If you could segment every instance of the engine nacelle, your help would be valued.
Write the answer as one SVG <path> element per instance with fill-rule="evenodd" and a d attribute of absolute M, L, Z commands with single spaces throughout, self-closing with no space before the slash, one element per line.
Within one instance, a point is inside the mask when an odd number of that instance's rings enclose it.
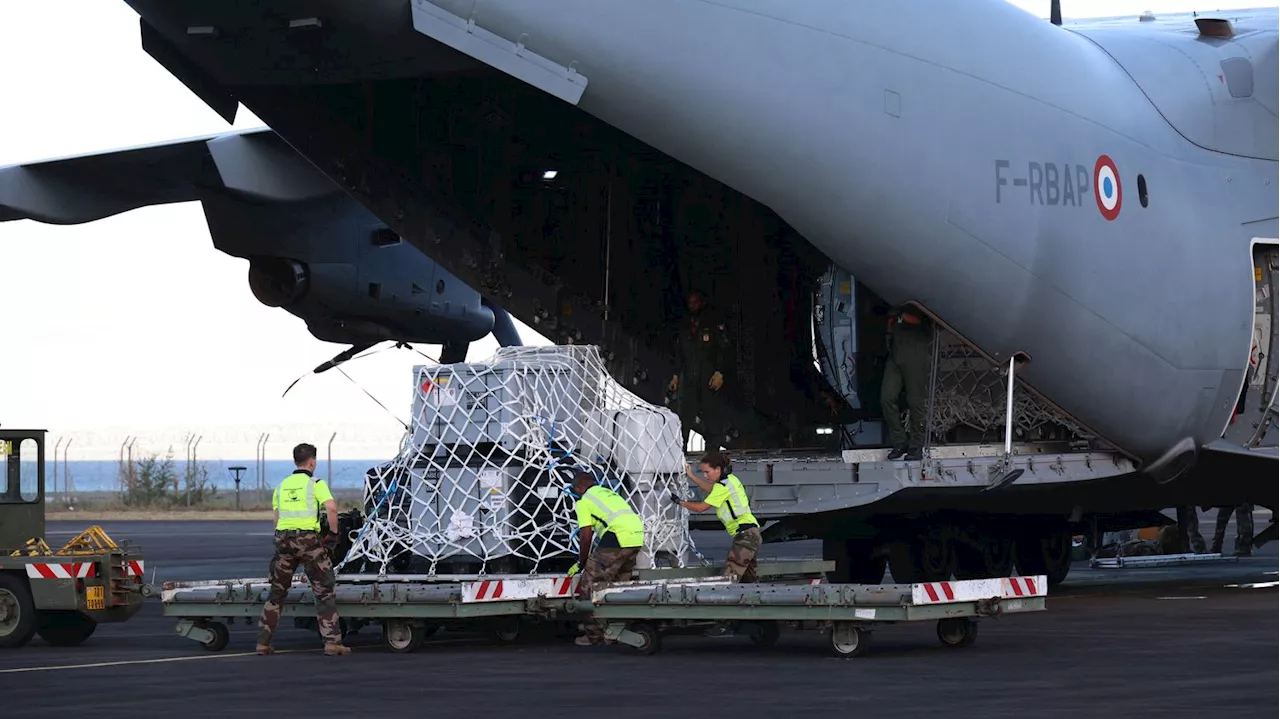
<path fill-rule="evenodd" d="M 460 346 L 482 338 L 496 329 L 495 310 L 483 301 L 481 295 L 399 237 L 354 200 L 340 193 L 304 202 L 256 204 L 229 197 L 206 199 L 203 204 L 215 247 L 228 254 L 249 259 L 248 284 L 255 298 L 265 306 L 282 308 L 305 321 L 311 334 L 324 341 L 345 344 L 364 344 L 389 340 Z"/>
<path fill-rule="evenodd" d="M 256 257 L 250 259 L 248 278 L 250 288 L 255 298 L 265 306 L 287 308 L 294 305 L 305 297 L 309 288 L 309 277 L 306 265 L 295 260 L 276 257 Z"/>

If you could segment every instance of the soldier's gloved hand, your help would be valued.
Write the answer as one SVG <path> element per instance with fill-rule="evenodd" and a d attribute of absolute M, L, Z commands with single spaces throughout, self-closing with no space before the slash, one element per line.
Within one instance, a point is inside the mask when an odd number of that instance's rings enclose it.
<path fill-rule="evenodd" d="M 712 390 L 717 391 L 723 386 L 723 376 L 721 372 L 717 371 L 712 375 L 708 385 Z"/>
<path fill-rule="evenodd" d="M 580 570 L 579 565 L 576 561 L 569 569 L 567 573 L 567 577 L 572 577 L 576 575 Z"/>
<path fill-rule="evenodd" d="M 339 537 L 335 534 L 328 534 L 323 537 L 321 542 L 323 547 L 330 550 L 336 548 L 339 542 Z"/>
<path fill-rule="evenodd" d="M 682 500 L 676 493 L 672 492 L 670 495 L 671 500 L 673 503 L 678 505 Z"/>
<path fill-rule="evenodd" d="M 677 391 L 679 384 L 679 380 L 678 375 L 673 375 L 668 385 L 668 391 L 673 393 Z"/>

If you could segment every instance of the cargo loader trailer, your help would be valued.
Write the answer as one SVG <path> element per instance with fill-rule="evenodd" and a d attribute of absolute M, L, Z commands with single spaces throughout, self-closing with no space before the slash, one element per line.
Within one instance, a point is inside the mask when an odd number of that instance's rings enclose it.
<path fill-rule="evenodd" d="M 607 621 L 606 639 L 629 646 L 644 656 L 660 651 L 663 634 L 728 622 L 758 645 L 768 646 L 779 640 L 782 626 L 825 631 L 829 636 L 832 653 L 843 658 L 865 654 L 873 628 L 902 622 L 936 621 L 939 640 L 947 646 L 967 646 L 975 640 L 979 619 L 1046 609 L 1047 580 L 1044 576 L 1012 577 L 945 582 L 882 585 L 828 584 L 735 584 L 724 578 L 644 579 L 607 585 L 593 592 L 590 600 L 575 598 L 577 577 L 520 575 L 458 581 L 426 581 L 422 578 L 388 576 L 367 582 L 340 581 L 336 591 L 338 611 L 345 623 L 381 624 L 384 642 L 395 652 L 411 652 L 421 647 L 434 627 L 449 623 L 489 626 L 500 639 L 514 640 L 521 622 L 572 622 L 599 619 Z M 227 624 L 240 617 L 248 625 L 256 624 L 269 587 L 259 581 L 229 580 L 165 586 L 161 593 L 165 616 L 177 618 L 176 634 L 193 639 L 212 652 L 224 649 L 230 639 Z M 306 584 L 291 589 L 282 608 L 282 617 L 314 617 L 314 598 Z"/>

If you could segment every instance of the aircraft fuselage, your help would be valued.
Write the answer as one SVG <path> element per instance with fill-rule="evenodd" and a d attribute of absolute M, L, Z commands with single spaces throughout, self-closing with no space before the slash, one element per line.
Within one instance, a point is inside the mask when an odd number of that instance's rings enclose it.
<path fill-rule="evenodd" d="M 1275 152 L 1259 139 L 1276 125 L 1230 125 L 1215 132 L 1248 133 L 1244 148 L 1216 146 L 1188 128 L 1177 112 L 1218 107 L 1225 91 L 1186 71 L 1155 88 L 1131 65 L 1122 64 L 1124 40 L 1092 38 L 1045 22 L 1002 2 L 773 2 L 766 0 L 632 2 L 620 0 L 438 0 L 433 4 L 589 78 L 579 108 L 769 207 L 823 252 L 891 303 L 916 301 L 999 361 L 1021 351 L 1032 358 L 1022 377 L 1102 437 L 1149 463 L 1186 438 L 1200 446 L 1222 435 L 1242 386 L 1253 332 L 1252 240 L 1277 237 Z M 386 55 L 409 53 L 415 60 L 343 69 L 343 82 L 469 67 L 425 35 L 405 32 L 414 21 L 395 0 L 348 4 L 315 0 L 294 8 L 384 39 Z M 228 87 L 280 82 L 280 75 L 256 77 L 236 69 L 244 60 L 178 36 L 180 28 L 211 23 L 233 27 L 254 11 L 253 3 L 129 2 Z M 1192 32 L 1167 39 L 1228 58 L 1242 53 L 1234 40 L 1204 40 Z M 441 240 L 431 230 L 379 213 L 398 233 L 428 248 Z M 250 89 L 240 99 L 269 123 L 282 109 Z M 272 125 L 305 156 L 309 145 L 299 117 L 295 126 Z M 435 258 L 451 269 L 463 266 L 445 253 Z M 1275 48 L 1274 30 L 1257 47 Z M 423 0 L 413 0 L 411 15 L 425 10 Z M 382 177 L 392 185 L 413 179 Z"/>

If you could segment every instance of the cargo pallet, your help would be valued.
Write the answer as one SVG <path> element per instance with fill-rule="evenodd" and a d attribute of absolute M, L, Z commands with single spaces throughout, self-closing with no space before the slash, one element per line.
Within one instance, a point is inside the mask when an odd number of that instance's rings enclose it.
<path fill-rule="evenodd" d="M 763 647 L 777 643 L 783 625 L 828 632 L 833 655 L 850 658 L 866 653 L 873 628 L 901 622 L 936 620 L 938 639 L 947 646 L 968 646 L 976 640 L 978 619 L 1046 609 L 1047 577 L 1038 576 L 890 585 L 825 584 L 731 583 L 728 579 L 699 577 L 637 580 L 606 585 L 592 592 L 590 600 L 575 598 L 578 577 L 511 575 L 464 580 L 390 575 L 360 582 L 342 577 L 336 590 L 338 613 L 348 628 L 381 623 L 384 643 L 395 652 L 415 652 L 443 623 L 487 626 L 500 640 L 513 641 L 519 637 L 521 619 L 539 622 L 575 622 L 596 619 L 607 621 L 606 640 L 628 646 L 644 656 L 660 651 L 663 634 L 726 622 Z M 228 580 L 165 585 L 161 593 L 165 616 L 177 618 L 176 634 L 195 640 L 209 651 L 221 651 L 229 643 L 229 625 L 239 618 L 249 625 L 256 623 L 270 586 L 263 580 Z M 314 617 L 314 598 L 308 585 L 292 587 L 282 607 L 282 616 L 304 621 Z"/>

